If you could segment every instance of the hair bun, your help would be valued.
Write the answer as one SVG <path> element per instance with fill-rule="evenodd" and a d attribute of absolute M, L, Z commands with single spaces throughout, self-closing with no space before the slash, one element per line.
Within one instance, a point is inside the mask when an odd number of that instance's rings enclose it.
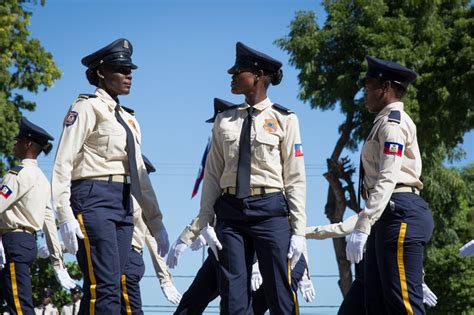
<path fill-rule="evenodd" d="M 273 78 L 271 82 L 271 84 L 276 86 L 277 85 L 280 83 L 283 77 L 283 71 L 280 69 L 273 74 Z"/>
<path fill-rule="evenodd" d="M 54 146 L 50 143 L 46 143 L 48 144 L 44 145 L 42 149 L 46 156 L 47 155 L 48 155 L 52 149 L 53 147 Z"/>

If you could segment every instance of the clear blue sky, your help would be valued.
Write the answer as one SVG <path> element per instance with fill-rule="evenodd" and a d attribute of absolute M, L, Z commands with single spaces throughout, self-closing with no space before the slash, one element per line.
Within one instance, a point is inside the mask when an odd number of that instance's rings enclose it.
<path fill-rule="evenodd" d="M 234 63 L 236 42 L 240 41 L 283 61 L 284 77 L 282 84 L 269 90 L 269 95 L 272 100 L 292 109 L 299 115 L 308 177 L 307 217 L 309 225 L 321 225 L 329 223 L 324 214 L 328 184 L 322 176 L 325 170 L 326 159 L 331 153 L 338 136 L 337 129 L 344 117 L 337 111 L 329 112 L 314 111 L 297 98 L 298 92 L 297 72 L 288 63 L 288 56 L 272 43 L 287 34 L 290 22 L 298 10 L 315 10 L 320 26 L 327 16 L 318 1 L 298 0 L 243 0 L 237 1 L 199 0 L 134 0 L 47 0 L 45 6 L 27 5 L 33 12 L 31 32 L 53 56 L 63 75 L 51 89 L 29 97 L 37 102 L 38 106 L 35 112 L 24 114 L 31 120 L 44 127 L 58 139 L 61 132 L 63 119 L 70 105 L 79 93 L 92 93 L 95 89 L 88 84 L 80 61 L 82 57 L 121 37 L 129 38 L 134 48 L 133 61 L 140 67 L 133 74 L 133 85 L 131 95 L 121 98 L 121 104 L 134 108 L 143 132 L 143 151 L 159 170 L 150 177 L 157 194 L 171 242 L 173 242 L 184 227 L 198 212 L 199 198 L 189 199 L 202 153 L 211 129 L 204 121 L 213 114 L 213 97 L 219 97 L 235 102 L 243 101 L 242 97 L 230 94 L 230 77 L 225 71 Z M 337 267 L 331 240 L 323 241 L 309 241 L 310 269 L 312 274 L 325 275 L 337 275 Z M 339 305 L 342 299 L 335 277 L 313 277 L 318 297 L 310 306 Z M 147 277 L 142 280 L 143 305 L 166 305 L 158 310 L 174 310 L 162 295 L 157 278 Z M 177 275 L 194 275 L 200 266 L 202 254 L 188 250 L 183 254 L 178 268 L 171 271 Z M 465 148 L 468 152 L 467 158 L 459 163 L 464 164 L 474 156 L 474 136 L 471 132 L 465 139 Z M 54 154 L 39 160 L 47 175 L 51 176 Z M 337 308 L 301 309 L 305 314 L 335 314 Z M 191 278 L 175 278 L 176 286 L 182 293 L 191 282 Z M 149 256 L 145 253 L 146 275 L 155 275 Z M 354 162 L 358 163 L 358 153 L 347 152 Z"/>

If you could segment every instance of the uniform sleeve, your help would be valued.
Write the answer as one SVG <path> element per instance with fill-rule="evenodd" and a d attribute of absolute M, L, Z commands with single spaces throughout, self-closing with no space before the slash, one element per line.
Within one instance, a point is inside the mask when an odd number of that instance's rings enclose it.
<path fill-rule="evenodd" d="M 316 239 L 321 240 L 329 238 L 334 238 L 343 237 L 351 233 L 354 229 L 356 223 L 358 219 L 358 215 L 357 214 L 348 218 L 342 222 L 321 226 L 306 227 L 306 239 Z"/>
<path fill-rule="evenodd" d="M 62 268 L 64 266 L 63 259 L 63 255 L 60 243 L 58 238 L 57 229 L 51 203 L 52 202 L 48 201 L 45 211 L 45 218 L 43 227 L 43 231 L 45 234 L 45 239 L 47 247 L 50 253 L 50 258 L 53 266 L 58 266 Z"/>
<path fill-rule="evenodd" d="M 384 122 L 377 134 L 380 148 L 379 153 L 379 174 L 374 188 L 370 190 L 370 193 L 364 209 L 359 215 L 355 228 L 356 229 L 370 235 L 371 226 L 379 219 L 387 205 L 395 188 L 402 164 L 405 146 L 405 137 L 399 123 Z"/>
<path fill-rule="evenodd" d="M 198 226 L 197 227 L 198 219 L 197 217 L 192 220 L 190 224 L 187 225 L 180 235 L 179 238 L 182 242 L 188 245 L 190 245 L 199 235 L 200 230 Z"/>
<path fill-rule="evenodd" d="M 138 164 L 141 193 L 141 197 L 135 198 L 142 209 L 142 213 L 145 222 L 151 232 L 155 235 L 159 233 L 164 227 L 162 220 L 163 216 L 159 206 L 157 198 L 149 177 L 141 157 L 137 159 Z"/>
<path fill-rule="evenodd" d="M 286 133 L 281 145 L 281 149 L 283 165 L 283 179 L 286 198 L 289 204 L 290 220 L 293 235 L 305 236 L 306 218 L 305 210 L 306 196 L 306 179 L 302 145 L 298 120 L 296 114 L 289 114 L 286 120 Z"/>
<path fill-rule="evenodd" d="M 96 116 L 89 100 L 79 100 L 72 105 L 70 110 L 66 116 L 63 130 L 56 155 L 53 172 L 52 181 L 52 191 L 54 206 L 57 212 L 57 216 L 59 223 L 74 219 L 73 212 L 71 208 L 70 201 L 71 191 L 70 191 L 73 166 L 73 161 L 82 149 L 85 141 L 92 132 L 96 122 Z"/>
<path fill-rule="evenodd" d="M 201 198 L 200 207 L 200 211 L 194 225 L 191 225 L 191 231 L 196 235 L 208 224 L 213 226 L 215 216 L 214 205 L 216 201 L 222 193 L 222 190 L 220 185 L 220 181 L 224 168 L 224 161 L 222 143 L 219 138 L 218 122 L 220 115 L 218 115 L 213 129 L 210 149 L 205 166 Z"/>
<path fill-rule="evenodd" d="M 152 235 L 146 229 L 145 237 L 145 241 L 149 251 L 156 275 L 160 282 L 161 287 L 163 287 L 167 284 L 172 283 L 172 277 L 171 273 L 167 270 L 166 264 L 163 258 L 158 254 L 157 249 L 157 245 L 156 241 Z"/>
<path fill-rule="evenodd" d="M 11 207 L 11 205 L 17 201 L 31 189 L 33 183 L 26 177 L 24 173 L 28 171 L 27 169 L 24 169 L 19 172 L 23 172 L 23 174 L 18 174 L 7 173 L 4 178 L 0 187 L 0 214 L 4 212 Z"/>

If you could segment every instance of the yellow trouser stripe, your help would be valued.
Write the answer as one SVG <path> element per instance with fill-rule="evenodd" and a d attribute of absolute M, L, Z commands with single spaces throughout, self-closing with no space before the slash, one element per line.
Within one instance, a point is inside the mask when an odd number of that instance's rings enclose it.
<path fill-rule="evenodd" d="M 90 280 L 90 292 L 91 296 L 90 303 L 90 312 L 89 310 L 90 315 L 94 315 L 95 311 L 96 295 L 96 281 L 95 276 L 93 271 L 93 267 L 90 246 L 90 241 L 87 234 L 83 220 L 82 214 L 78 214 L 77 218 L 80 225 L 81 230 L 84 236 L 84 241 L 86 253 L 88 267 L 88 271 Z"/>
<path fill-rule="evenodd" d="M 121 277 L 122 293 L 124 298 L 126 310 L 126 314 L 132 314 L 129 298 L 127 291 L 126 282 L 126 276 L 124 273 Z"/>
<path fill-rule="evenodd" d="M 407 223 L 401 223 L 399 235 L 398 239 L 397 252 L 397 259 L 400 279 L 400 283 L 402 292 L 403 301 L 408 315 L 414 315 L 409 299 L 406 278 L 404 262 L 404 241 L 407 227 Z"/>
<path fill-rule="evenodd" d="M 288 282 L 290 286 L 290 289 L 292 293 L 294 303 L 295 311 L 295 315 L 299 315 L 299 306 L 296 294 L 293 290 L 291 286 L 291 261 L 292 260 L 288 259 Z"/>
<path fill-rule="evenodd" d="M 14 262 L 10 262 L 10 269 L 11 281 L 13 297 L 16 310 L 17 314 L 19 315 L 23 315 L 19 298 L 18 291 L 16 276 Z"/>

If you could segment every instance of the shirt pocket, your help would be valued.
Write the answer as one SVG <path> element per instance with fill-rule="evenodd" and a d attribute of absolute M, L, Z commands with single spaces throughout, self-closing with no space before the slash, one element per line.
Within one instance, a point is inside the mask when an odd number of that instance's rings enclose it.
<path fill-rule="evenodd" d="M 124 129 L 121 125 L 109 124 L 101 124 L 98 128 L 97 151 L 99 154 L 109 160 L 112 159 L 123 158 L 126 154 L 126 133 Z"/>
<path fill-rule="evenodd" d="M 224 133 L 223 134 L 223 148 L 224 158 L 228 157 L 231 158 L 235 157 L 236 155 L 238 156 L 240 134 L 236 132 L 226 132 Z"/>
<path fill-rule="evenodd" d="M 378 141 L 374 140 L 369 140 L 364 144 L 362 152 L 362 159 L 364 163 L 364 168 L 370 168 L 375 171 L 379 171 L 380 150 L 380 146 Z"/>
<path fill-rule="evenodd" d="M 280 158 L 279 149 L 279 136 L 267 133 L 257 133 L 255 139 L 255 155 L 259 160 L 267 162 L 271 162 L 276 160 Z"/>

